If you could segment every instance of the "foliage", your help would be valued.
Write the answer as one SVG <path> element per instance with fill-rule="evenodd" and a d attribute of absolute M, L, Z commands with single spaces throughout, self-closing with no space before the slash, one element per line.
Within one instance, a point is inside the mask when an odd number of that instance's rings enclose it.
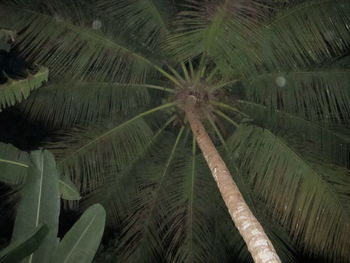
<path fill-rule="evenodd" d="M 0 85 L 0 111 L 7 107 L 12 106 L 21 101 L 27 98 L 32 90 L 39 88 L 42 84 L 48 80 L 48 68 L 41 68 L 34 74 L 30 74 L 24 79 L 15 80 L 8 77 L 7 83 Z"/>
<path fill-rule="evenodd" d="M 105 211 L 101 205 L 94 205 L 87 209 L 80 218 L 73 226 L 64 237 L 62 241 L 57 238 L 58 226 L 58 220 L 60 208 L 59 189 L 59 179 L 55 161 L 53 155 L 47 151 L 38 150 L 30 153 L 30 161 L 27 166 L 28 172 L 27 171 L 25 182 L 20 192 L 22 199 L 18 208 L 10 246 L 3 251 L 1 255 L 1 262 L 48 262 L 53 260 L 58 263 L 61 262 L 91 262 L 96 252 L 103 233 L 105 222 Z M 10 164 L 17 164 L 15 161 Z"/>
<path fill-rule="evenodd" d="M 200 101 L 201 118 L 226 161 L 239 187 L 257 218 L 261 221 L 283 262 L 301 262 L 303 256 L 307 262 L 313 258 L 322 258 L 328 262 L 349 262 L 349 181 L 349 147 L 350 94 L 349 83 L 350 5 L 349 0 L 254 0 L 242 1 L 152 0 L 138 1 L 120 0 L 49 1 L 1 0 L 0 5 L 0 26 L 19 32 L 14 45 L 26 59 L 50 69 L 50 82 L 36 91 L 19 107 L 27 117 L 57 131 L 58 136 L 43 144 L 51 149 L 57 158 L 63 178 L 70 178 L 79 188 L 83 196 L 79 206 L 83 209 L 98 201 L 107 208 L 107 222 L 119 232 L 113 256 L 123 262 L 226 262 L 251 260 L 220 199 L 215 185 L 191 135 L 182 110 L 183 101 L 191 94 Z"/>
<path fill-rule="evenodd" d="M 0 50 L 2 50 L 9 51 L 11 47 L 10 48 L 9 42 L 11 41 L 13 42 L 15 40 L 16 32 L 14 31 L 4 29 L 0 29 Z"/>
<path fill-rule="evenodd" d="M 42 241 L 45 237 L 49 230 L 48 229 L 46 225 L 42 225 L 37 227 L 33 233 L 28 237 L 22 240 L 20 240 L 16 242 L 14 242 L 3 250 L 1 251 L 0 256 L 0 262 L 5 263 L 17 262 L 21 262 L 21 260 L 28 256 L 36 250 L 39 246 Z"/>

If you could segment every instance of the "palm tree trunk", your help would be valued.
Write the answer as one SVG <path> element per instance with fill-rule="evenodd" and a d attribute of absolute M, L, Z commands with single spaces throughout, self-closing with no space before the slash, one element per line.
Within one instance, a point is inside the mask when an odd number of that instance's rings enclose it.
<path fill-rule="evenodd" d="M 252 256 L 255 263 L 279 263 L 281 262 L 271 242 L 264 231 L 261 225 L 250 210 L 232 177 L 227 167 L 207 133 L 204 127 L 199 119 L 195 110 L 194 102 L 190 102 L 185 104 L 185 112 L 193 133 L 216 182 L 230 215 L 234 223 L 244 240 Z"/>

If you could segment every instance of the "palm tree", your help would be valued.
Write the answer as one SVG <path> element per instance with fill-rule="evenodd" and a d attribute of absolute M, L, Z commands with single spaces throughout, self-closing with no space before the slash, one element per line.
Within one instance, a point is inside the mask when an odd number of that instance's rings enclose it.
<path fill-rule="evenodd" d="M 1 0 L 0 18 L 1 28 L 17 30 L 16 47 L 28 60 L 49 68 L 50 78 L 48 85 L 36 91 L 21 107 L 23 114 L 54 129 L 64 128 L 59 136 L 46 144 L 57 155 L 62 173 L 76 183 L 85 197 L 82 207 L 98 201 L 106 206 L 110 224 L 121 228 L 115 255 L 123 262 L 230 262 L 232 254 L 242 262 L 250 258 L 228 219 L 230 215 L 243 238 L 255 262 L 280 262 L 277 253 L 284 262 L 299 262 L 298 251 L 310 257 L 323 257 L 330 262 L 349 262 L 349 161 L 349 133 L 346 127 L 350 118 L 348 55 L 350 39 L 350 3 L 346 0 L 300 0 L 196 1 L 145 0 L 49 1 Z M 220 200 L 215 181 L 224 201 Z M 197 143 L 203 155 L 199 154 Z M 204 157 L 210 169 L 205 166 Z"/>

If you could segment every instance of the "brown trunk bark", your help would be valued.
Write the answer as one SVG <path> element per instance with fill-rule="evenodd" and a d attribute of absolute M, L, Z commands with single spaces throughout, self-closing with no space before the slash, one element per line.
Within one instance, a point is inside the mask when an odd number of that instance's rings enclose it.
<path fill-rule="evenodd" d="M 192 102 L 186 103 L 185 110 L 187 118 L 197 142 L 213 175 L 230 215 L 234 223 L 244 240 L 250 252 L 255 263 L 279 263 L 281 262 L 271 242 L 264 231 L 261 225 L 250 210 L 232 177 L 228 169 L 206 131 L 201 122 L 197 116 L 194 105 L 196 103 Z"/>

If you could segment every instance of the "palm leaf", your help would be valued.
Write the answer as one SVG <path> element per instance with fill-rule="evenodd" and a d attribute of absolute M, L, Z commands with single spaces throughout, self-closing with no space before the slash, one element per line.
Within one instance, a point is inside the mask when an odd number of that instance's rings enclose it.
<path fill-rule="evenodd" d="M 322 152 L 323 155 L 336 164 L 349 167 L 349 161 L 348 157 L 350 141 L 349 129 L 346 125 L 326 124 L 305 119 L 294 114 L 287 113 L 282 111 L 271 111 L 265 106 L 242 100 L 240 102 L 241 107 L 248 115 L 262 126 L 277 131 L 291 133 L 292 130 L 295 135 L 298 135 L 302 141 L 312 141 L 317 147 L 317 151 Z"/>
<path fill-rule="evenodd" d="M 350 108 L 349 104 L 350 96 L 350 91 L 346 87 L 350 79 L 350 70 L 343 68 L 336 69 L 302 70 L 283 72 L 271 72 L 257 76 L 251 80 L 246 89 L 248 99 L 273 109 L 278 109 L 301 116 L 303 118 L 313 120 L 321 120 L 325 122 L 334 120 L 341 122 L 350 119 Z"/>
<path fill-rule="evenodd" d="M 160 41 L 164 40 L 168 32 L 171 21 L 172 14 L 174 11 L 174 3 L 171 1 L 149 0 L 141 1 L 133 1 L 125 0 L 119 1 L 105 0 L 97 2 L 97 10 L 107 16 L 114 20 L 124 24 L 124 31 L 136 36 L 139 42 L 153 50 L 159 47 Z"/>
<path fill-rule="evenodd" d="M 166 135 L 165 129 L 175 120 L 175 116 L 173 116 L 161 127 L 154 134 L 144 147 L 142 151 L 136 152 L 133 160 L 128 163 L 128 165 L 116 173 L 107 171 L 104 175 L 103 182 L 101 179 L 99 186 L 87 195 L 86 197 L 80 205 L 81 209 L 88 207 L 92 204 L 96 203 L 100 203 L 107 208 L 107 223 L 113 226 L 118 225 L 130 211 L 129 202 L 134 199 L 135 192 L 137 187 L 137 182 L 135 174 L 138 172 L 138 167 L 144 167 L 144 159 L 150 151 L 154 150 L 154 148 Z"/>
<path fill-rule="evenodd" d="M 336 54 L 343 54 L 350 40 L 349 27 L 350 20 L 348 14 L 350 10 L 350 3 L 346 0 L 340 0 L 335 2 L 330 0 L 313 0 L 306 1 L 293 5 L 289 8 L 285 8 L 274 16 L 272 20 L 256 32 L 256 43 L 259 43 L 258 51 L 267 64 L 277 69 L 286 65 L 291 68 L 296 66 L 303 67 L 322 62 L 325 58 L 329 58 Z"/>
<path fill-rule="evenodd" d="M 53 150 L 56 155 L 59 159 L 59 166 L 64 176 L 69 176 L 76 185 L 80 185 L 82 191 L 95 189 L 99 184 L 99 182 L 103 182 L 103 176 L 107 170 L 109 174 L 118 172 L 137 156 L 137 152 L 142 152 L 144 148 L 152 138 L 153 132 L 150 125 L 142 118 L 155 112 L 174 106 L 174 103 L 168 103 L 142 113 L 126 121 L 120 120 L 114 120 L 114 124 L 111 125 L 110 119 L 106 126 L 102 123 L 97 126 L 91 127 L 88 129 L 77 129 L 66 134 L 64 137 L 62 136 L 60 142 L 47 144 L 48 147 Z"/>
<path fill-rule="evenodd" d="M 120 26 L 113 24 L 113 21 L 104 21 L 103 17 L 98 18 L 103 27 L 99 29 L 95 29 L 91 24 L 91 17 L 94 17 L 93 11 L 88 9 L 83 3 L 73 2 L 66 5 L 55 2 L 51 2 L 45 4 L 34 1 L 24 1 L 18 0 L 1 7 L 9 14 L 18 18 L 16 25 L 17 29 L 22 32 L 17 39 L 17 43 L 24 54 L 29 58 L 40 64 L 47 65 L 56 77 L 67 72 L 71 74 L 83 77 L 89 76 L 101 80 L 117 80 L 123 82 L 127 82 L 131 81 L 142 82 L 156 62 L 143 55 L 151 53 L 146 51 L 135 42 L 116 31 Z"/>
<path fill-rule="evenodd" d="M 126 85 L 115 83 L 107 83 L 90 81 L 86 82 L 74 82 L 67 80 L 66 81 L 54 82 L 35 92 L 23 105 L 23 110 L 28 114 L 31 119 L 40 121 L 54 127 L 68 127 L 77 124 L 82 124 L 102 121 L 106 117 L 112 114 L 124 115 L 131 112 L 139 107 L 147 106 L 150 100 L 149 93 L 146 88 L 141 85 L 139 86 Z"/>
<path fill-rule="evenodd" d="M 172 173 L 177 173 L 175 168 L 179 163 L 174 164 L 174 159 L 177 154 L 178 146 L 184 130 L 182 126 L 173 144 L 168 145 L 162 144 L 165 149 L 169 149 L 169 154 L 160 156 L 156 155 L 161 158 L 158 165 L 156 160 L 147 163 L 147 166 L 142 166 L 142 176 L 138 176 L 139 193 L 137 193 L 132 206 L 133 213 L 127 218 L 119 247 L 120 251 L 120 260 L 140 261 L 144 258 L 150 262 L 156 260 L 161 254 L 161 238 L 160 234 L 165 224 L 161 215 L 165 208 L 165 203 L 159 201 L 164 197 L 167 180 Z"/>
<path fill-rule="evenodd" d="M 203 3 L 189 0 L 185 2 L 185 11 L 180 12 L 176 19 L 176 31 L 168 38 L 168 45 L 164 48 L 167 52 L 174 56 L 180 61 L 195 57 L 203 53 L 213 58 L 226 56 L 228 51 L 234 48 L 240 48 L 247 51 L 249 55 L 256 56 L 254 51 L 246 49 L 249 43 L 246 36 L 253 32 L 256 27 L 256 21 L 266 16 L 261 4 L 253 0 L 243 4 L 239 2 L 226 1 L 208 2 Z M 244 64 L 244 59 L 250 58 L 246 54 L 242 57 L 238 52 L 234 58 Z M 229 37 L 234 35 L 236 37 Z"/>
<path fill-rule="evenodd" d="M 215 246 L 217 239 L 215 235 L 215 224 L 211 224 L 215 217 L 215 205 L 217 205 L 215 197 L 218 195 L 215 185 L 209 173 L 204 160 L 202 156 L 196 154 L 196 143 L 192 144 L 192 154 L 189 150 L 184 150 L 183 157 L 178 157 L 176 161 L 178 163 L 176 172 L 172 172 L 171 176 L 166 185 L 166 193 L 168 193 L 165 197 L 167 204 L 164 218 L 165 217 L 168 224 L 164 239 L 166 252 L 167 262 L 205 262 L 203 261 L 218 262 L 216 257 L 223 252 L 222 248 Z M 208 196 L 212 196 L 212 202 L 208 203 Z"/>
<path fill-rule="evenodd" d="M 348 242 L 349 228 L 346 222 L 349 222 L 348 189 L 349 183 L 344 170 L 319 159 L 313 154 L 304 150 L 300 152 L 300 147 L 293 141 L 283 139 L 273 134 L 268 130 L 242 124 L 232 139 L 230 148 L 235 150 L 235 155 L 240 168 L 249 176 L 249 182 L 255 193 L 265 199 L 269 205 L 274 216 L 283 226 L 288 228 L 293 239 L 315 254 L 322 254 L 334 261 L 345 262 L 348 255 Z M 304 144 L 301 148 L 308 148 Z"/>
<path fill-rule="evenodd" d="M 27 98 L 30 94 L 32 90 L 40 88 L 44 82 L 48 80 L 48 68 L 40 68 L 39 71 L 33 74 L 29 74 L 25 79 L 21 79 L 17 80 L 9 78 L 5 84 L 0 85 L 0 112 L 7 107 L 12 106 L 21 101 Z"/>
<path fill-rule="evenodd" d="M 308 67 L 322 62 L 326 59 L 331 59 L 334 55 L 339 56 L 344 55 L 349 42 L 349 18 L 347 15 L 350 7 L 348 1 L 344 0 L 335 2 L 328 0 L 313 0 L 311 1 L 291 1 L 280 9 L 275 5 L 270 8 L 266 7 L 267 12 L 266 15 L 262 15 L 262 19 L 258 25 L 253 23 L 253 27 L 245 28 L 246 24 L 244 21 L 243 26 L 234 27 L 229 19 L 226 21 L 228 30 L 223 35 L 223 39 L 218 38 L 218 55 L 214 58 L 215 62 L 219 67 L 223 74 L 228 77 L 235 73 L 240 72 L 245 78 L 255 74 L 259 74 L 267 69 L 275 71 L 285 70 L 285 71 Z M 260 9 L 265 10 L 261 6 Z"/>

